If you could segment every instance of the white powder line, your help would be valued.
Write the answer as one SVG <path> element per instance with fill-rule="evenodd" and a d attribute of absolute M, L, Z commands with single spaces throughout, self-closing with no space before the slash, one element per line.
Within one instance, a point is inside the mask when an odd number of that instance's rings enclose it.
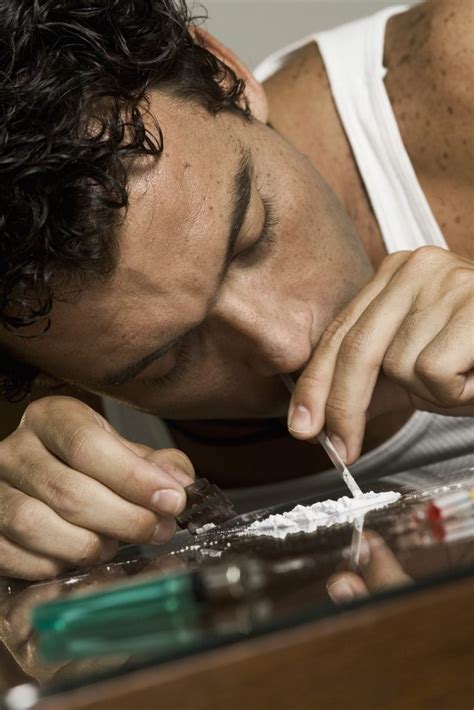
<path fill-rule="evenodd" d="M 197 529 L 196 529 L 195 533 L 199 535 L 200 534 L 207 532 L 217 527 L 214 523 L 208 523 Z"/>
<path fill-rule="evenodd" d="M 335 500 L 330 499 L 307 506 L 298 505 L 287 513 L 271 515 L 264 519 L 251 524 L 242 534 L 252 536 L 267 535 L 275 538 L 284 539 L 287 535 L 301 532 L 312 532 L 321 527 L 329 527 L 338 523 L 351 522 L 363 512 L 384 507 L 397 501 L 400 497 L 400 493 L 392 491 L 377 493 L 371 492 L 363 493 L 361 497 L 353 498 L 345 496 Z"/>

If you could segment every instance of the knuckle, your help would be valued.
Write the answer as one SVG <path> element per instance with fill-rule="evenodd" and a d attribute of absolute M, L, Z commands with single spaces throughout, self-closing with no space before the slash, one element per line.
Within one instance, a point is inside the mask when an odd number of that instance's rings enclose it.
<path fill-rule="evenodd" d="M 340 314 L 327 326 L 320 339 L 317 348 L 321 351 L 331 351 L 340 344 L 347 330 L 347 321 L 344 314 Z"/>
<path fill-rule="evenodd" d="M 445 249 L 430 245 L 423 246 L 416 249 L 412 252 L 408 260 L 409 265 L 416 270 L 420 269 L 424 270 L 445 260 L 448 253 Z"/>
<path fill-rule="evenodd" d="M 121 478 L 114 482 L 113 491 L 122 498 L 127 499 L 133 496 L 132 492 L 140 491 L 143 490 L 144 482 L 144 477 L 142 472 L 133 467 L 124 466 L 123 469 Z"/>
<path fill-rule="evenodd" d="M 2 524 L 2 528 L 6 534 L 14 534 L 22 537 L 26 537 L 37 529 L 38 523 L 36 506 L 33 499 L 26 497 L 20 501 L 12 501 L 8 508 L 3 509 L 2 514 L 3 519 Z"/>
<path fill-rule="evenodd" d="M 59 477 L 55 477 L 55 483 L 50 488 L 48 494 L 48 505 L 62 517 L 72 523 L 79 523 L 80 513 L 85 505 L 89 505 L 93 499 L 92 491 L 88 485 L 77 481 L 70 482 L 67 486 L 64 480 Z"/>
<path fill-rule="evenodd" d="M 162 450 L 164 458 L 166 459 L 166 455 L 170 457 L 172 462 L 177 465 L 194 478 L 195 477 L 195 473 L 193 464 L 189 457 L 183 452 L 181 450 L 172 448 L 173 449 L 166 449 Z"/>
<path fill-rule="evenodd" d="M 7 576 L 6 570 L 9 565 L 11 553 L 11 545 L 7 539 L 2 535 L 0 533 L 0 576 Z"/>
<path fill-rule="evenodd" d="M 328 421 L 335 422 L 345 420 L 351 416 L 351 411 L 347 401 L 343 398 L 333 394 L 329 398 L 326 404 L 326 418 Z"/>
<path fill-rule="evenodd" d="M 139 542 L 148 542 L 152 536 L 157 523 L 157 516 L 153 513 L 144 509 L 137 508 L 129 511 L 128 515 L 123 519 L 121 537 L 124 541 Z"/>
<path fill-rule="evenodd" d="M 42 464 L 33 458 L 28 450 L 24 449 L 19 451 L 19 454 L 14 464 L 14 468 L 11 469 L 11 477 L 15 487 L 20 490 L 27 490 L 30 481 L 41 479 L 43 475 Z"/>
<path fill-rule="evenodd" d="M 349 330 L 342 342 L 338 357 L 339 360 L 345 363 L 351 364 L 359 360 L 362 356 L 366 358 L 371 355 L 372 335 L 364 329 L 360 327 L 355 326 Z"/>
<path fill-rule="evenodd" d="M 312 391 L 319 388 L 321 386 L 323 379 L 321 375 L 317 372 L 316 368 L 307 368 L 301 375 L 298 380 L 297 387 L 297 391 L 299 395 L 304 391 Z"/>
<path fill-rule="evenodd" d="M 87 450 L 91 445 L 96 433 L 96 427 L 90 423 L 74 429 L 64 434 L 65 437 L 64 442 L 65 448 L 69 455 L 72 462 L 81 458 L 83 452 Z"/>
<path fill-rule="evenodd" d="M 32 402 L 26 408 L 22 418 L 22 423 L 33 427 L 38 423 L 50 418 L 60 405 L 62 400 L 68 398 L 53 396 L 49 396 L 47 397 L 43 397 Z"/>
<path fill-rule="evenodd" d="M 384 358 L 382 366 L 383 371 L 388 378 L 396 382 L 405 382 L 407 375 L 407 369 L 402 359 L 398 353 L 388 352 Z"/>
<path fill-rule="evenodd" d="M 11 439 L 11 437 L 7 437 L 7 438 L 0 442 L 0 470 L 16 469 L 16 453 L 18 448 L 15 444 Z"/>
<path fill-rule="evenodd" d="M 6 538 L 0 535 L 0 575 L 7 577 L 14 577 L 29 581 L 34 581 L 51 578 L 57 576 L 64 570 L 66 565 L 58 560 L 54 560 L 43 557 L 37 557 L 33 560 L 25 558 L 19 557 L 18 548 L 13 546 Z M 8 614 L 4 615 L 2 632 L 17 635 L 17 623 L 13 623 L 15 615 L 11 609 Z"/>
<path fill-rule="evenodd" d="M 420 378 L 428 382 L 435 382 L 439 379 L 443 372 L 443 368 L 440 362 L 435 359 L 431 356 L 423 352 L 418 355 L 415 364 L 415 372 Z"/>
<path fill-rule="evenodd" d="M 384 280 L 388 278 L 389 279 L 403 267 L 409 259 L 412 253 L 409 251 L 399 251 L 386 255 L 377 271 L 376 277 L 382 278 Z"/>
<path fill-rule="evenodd" d="M 62 510 L 63 499 L 69 495 L 74 490 L 74 486 L 67 485 L 62 474 L 57 472 L 49 471 L 47 476 L 44 477 L 47 484 L 47 487 L 44 493 L 44 500 L 49 507 L 57 511 Z"/>
<path fill-rule="evenodd" d="M 90 533 L 85 535 L 81 545 L 79 553 L 74 560 L 70 560 L 73 562 L 80 565 L 89 564 L 93 564 L 100 561 L 104 550 L 104 545 L 103 541 L 98 534 Z"/>
<path fill-rule="evenodd" d="M 25 410 L 21 419 L 20 426 L 25 427 L 34 428 L 37 422 L 41 420 L 45 415 L 48 406 L 47 401 L 48 398 L 42 398 L 31 403 L 27 406 Z"/>
<path fill-rule="evenodd" d="M 441 359 L 434 358 L 433 356 L 422 353 L 418 357 L 415 366 L 415 371 L 419 378 L 425 383 L 427 387 L 435 396 L 437 402 L 448 408 L 459 406 L 460 402 L 460 396 L 462 392 L 462 386 L 458 385 L 455 378 L 450 377 L 451 373 L 447 370 L 446 363 Z"/>

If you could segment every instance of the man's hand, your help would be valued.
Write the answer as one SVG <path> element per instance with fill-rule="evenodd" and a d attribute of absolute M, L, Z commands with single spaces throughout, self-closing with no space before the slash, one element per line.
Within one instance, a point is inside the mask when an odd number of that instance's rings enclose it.
<path fill-rule="evenodd" d="M 367 419 L 396 409 L 409 407 L 451 415 L 474 416 L 474 262 L 437 247 L 423 247 L 412 252 L 399 252 L 386 257 L 375 277 L 357 295 L 323 334 L 306 368 L 298 380 L 290 405 L 289 416 L 289 430 L 296 438 L 307 439 L 314 437 L 324 426 L 343 458 L 350 464 L 360 455 Z"/>
<path fill-rule="evenodd" d="M 94 564 L 111 559 L 116 553 L 119 541 L 134 543 L 163 542 L 172 537 L 175 531 L 175 518 L 185 507 L 184 487 L 193 483 L 194 471 L 191 462 L 182 452 L 172 449 L 157 451 L 125 440 L 110 426 L 106 420 L 85 404 L 69 397 L 47 397 L 29 405 L 19 426 L 13 434 L 0 443 L 0 575 L 32 580 L 55 576 L 67 567 Z"/>
<path fill-rule="evenodd" d="M 328 579 L 326 586 L 330 598 L 337 604 L 345 603 L 357 598 L 362 598 L 378 592 L 409 585 L 414 582 L 404 571 L 394 554 L 379 535 L 373 531 L 366 531 L 363 536 L 360 563 L 360 575 L 350 571 L 337 572 Z"/>

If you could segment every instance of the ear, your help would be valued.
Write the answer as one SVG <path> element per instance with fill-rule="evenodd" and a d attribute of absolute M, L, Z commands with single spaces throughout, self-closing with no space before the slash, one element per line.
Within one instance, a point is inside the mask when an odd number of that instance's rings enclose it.
<path fill-rule="evenodd" d="M 268 119 L 268 105 L 266 95 L 262 86 L 255 78 L 252 73 L 237 57 L 233 52 L 222 44 L 213 36 L 199 27 L 190 27 L 190 32 L 198 44 L 204 47 L 212 53 L 235 72 L 237 76 L 245 82 L 245 94 L 252 116 L 263 123 L 267 123 Z"/>

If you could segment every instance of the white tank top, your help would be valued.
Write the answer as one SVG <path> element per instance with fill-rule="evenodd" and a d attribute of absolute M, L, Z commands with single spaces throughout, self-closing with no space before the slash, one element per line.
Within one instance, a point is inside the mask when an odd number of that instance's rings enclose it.
<path fill-rule="evenodd" d="M 280 68 L 291 53 L 312 41 L 317 42 L 328 74 L 332 93 L 375 213 L 388 252 L 411 250 L 429 244 L 448 248 L 421 187 L 404 146 L 384 84 L 383 52 L 386 22 L 390 17 L 405 10 L 405 6 L 395 6 L 364 19 L 321 33 L 311 35 L 270 56 L 254 72 L 261 82 Z M 448 417 L 417 411 L 398 432 L 382 445 L 362 456 L 350 469 L 364 483 L 376 477 L 397 475 L 397 479 L 414 486 L 442 481 L 446 473 L 474 466 L 473 439 L 473 419 Z M 227 491 L 239 511 L 254 509 L 313 494 L 338 478 L 333 469 L 324 472 L 278 483 Z M 107 399 L 104 403 L 108 419 L 124 436 L 157 448 L 173 445 L 158 419 Z"/>
<path fill-rule="evenodd" d="M 419 182 L 403 142 L 384 83 L 387 70 L 383 63 L 385 28 L 389 18 L 407 10 L 406 6 L 398 5 L 383 10 L 370 17 L 306 37 L 273 54 L 256 68 L 255 75 L 259 81 L 263 81 L 280 69 L 293 52 L 311 42 L 317 42 L 327 73 L 333 97 L 372 205 L 388 253 L 405 249 L 412 250 L 428 244 L 448 248 L 445 240 Z"/>

